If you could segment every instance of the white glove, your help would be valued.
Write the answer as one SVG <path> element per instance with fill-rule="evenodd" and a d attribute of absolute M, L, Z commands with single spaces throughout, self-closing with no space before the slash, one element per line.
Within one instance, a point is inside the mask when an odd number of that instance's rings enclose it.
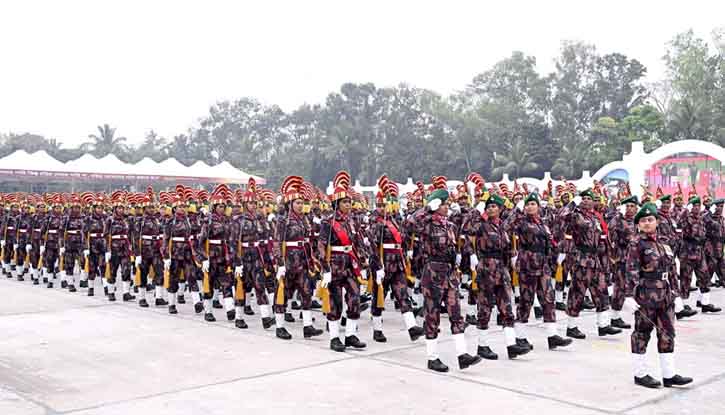
<path fill-rule="evenodd" d="M 379 285 L 381 285 L 385 276 L 385 272 L 383 269 L 379 269 L 381 270 L 376 271 L 376 283 Z"/>
<path fill-rule="evenodd" d="M 557 264 L 559 264 L 559 265 L 563 263 L 566 257 L 566 254 L 564 253 L 559 253 L 557 257 Z"/>
<path fill-rule="evenodd" d="M 59 252 L 60 255 L 63 255 L 65 252 L 65 247 L 60 247 Z"/>
<path fill-rule="evenodd" d="M 321 218 L 320 218 L 316 216 L 314 217 L 313 218 L 313 223 L 318 225 L 322 223 Z"/>
<path fill-rule="evenodd" d="M 462 258 L 461 254 L 456 254 L 455 261 L 455 263 L 456 267 L 460 266 L 462 259 Z"/>
<path fill-rule="evenodd" d="M 518 202 L 515 207 L 519 212 L 523 211 L 524 203 L 524 201 L 522 200 Z"/>
<path fill-rule="evenodd" d="M 90 253 L 89 250 L 90 249 L 87 249 L 83 250 L 83 253 L 84 257 L 88 257 Z"/>
<path fill-rule="evenodd" d="M 407 252 L 406 250 L 406 255 L 408 259 L 412 259 L 413 257 L 413 250 L 408 250 Z"/>
<path fill-rule="evenodd" d="M 366 269 L 362 269 L 361 271 L 360 269 L 361 276 L 363 280 L 367 280 L 368 278 L 367 271 Z"/>
<path fill-rule="evenodd" d="M 476 254 L 474 254 L 470 256 L 470 266 L 471 270 L 475 270 L 477 266 L 479 263 L 479 261 Z"/>
<path fill-rule="evenodd" d="M 209 260 L 205 260 L 203 261 L 202 262 L 202 272 L 208 272 L 210 264 L 209 265 Z"/>
<path fill-rule="evenodd" d="M 432 212 L 433 212 L 437 211 L 440 207 L 442 203 L 443 202 L 439 199 L 435 199 L 428 203 L 429 210 Z"/>
<path fill-rule="evenodd" d="M 170 269 L 171 260 L 169 259 L 165 259 L 163 262 L 165 271 Z"/>
<path fill-rule="evenodd" d="M 282 278 L 286 273 L 286 267 L 284 266 L 280 266 L 279 268 L 278 266 L 276 277 L 278 280 Z"/>
<path fill-rule="evenodd" d="M 512 266 L 516 266 L 517 260 L 517 256 L 513 256 L 512 258 L 511 256 L 511 262 Z"/>
<path fill-rule="evenodd" d="M 693 205 L 691 204 L 687 204 L 686 207 L 686 209 L 689 213 L 692 209 Z"/>
<path fill-rule="evenodd" d="M 327 286 L 331 283 L 332 277 L 331 272 L 326 272 L 322 274 L 322 280 L 321 284 L 323 288 L 327 288 Z"/>
<path fill-rule="evenodd" d="M 701 206 L 701 207 L 700 211 L 703 212 L 707 209 L 704 204 L 699 205 Z M 714 211 L 713 212 L 714 214 Z"/>
<path fill-rule="evenodd" d="M 270 222 L 271 222 L 275 219 L 275 215 L 274 213 L 270 213 L 267 217 L 267 221 Z"/>
<path fill-rule="evenodd" d="M 243 273 L 243 268 L 240 264 L 239 266 L 236 266 L 235 269 L 234 274 L 235 272 L 235 276 L 241 276 Z"/>
<path fill-rule="evenodd" d="M 141 255 L 137 255 L 139 256 L 136 256 L 135 260 L 135 264 L 136 266 L 140 266 L 142 261 L 142 259 Z"/>
<path fill-rule="evenodd" d="M 710 209 L 709 209 L 712 214 L 714 214 L 716 210 L 716 205 L 712 204 L 714 205 L 711 205 Z"/>
<path fill-rule="evenodd" d="M 32 249 L 32 245 L 30 244 L 26 244 L 25 247 L 26 252 L 30 252 Z"/>
<path fill-rule="evenodd" d="M 16 242 L 13 246 L 13 249 L 16 250 L 18 249 L 18 245 Z"/>
<path fill-rule="evenodd" d="M 364 237 L 363 240 L 365 246 L 370 246 L 369 239 L 366 237 Z"/>
<path fill-rule="evenodd" d="M 479 202 L 476 206 L 476 210 L 477 210 L 482 214 L 484 213 L 485 209 L 485 203 L 483 202 Z"/>
<path fill-rule="evenodd" d="M 577 206 L 579 206 L 581 204 L 582 200 L 581 196 L 575 196 L 573 199 L 574 204 Z"/>
<path fill-rule="evenodd" d="M 621 205 L 617 207 L 618 212 L 622 215 L 624 216 L 626 213 L 626 205 Z"/>
<path fill-rule="evenodd" d="M 640 307 L 638 303 L 632 297 L 628 297 L 624 299 L 623 308 L 631 313 L 635 313 Z"/>
<path fill-rule="evenodd" d="M 43 254 L 45 250 L 45 246 L 43 245 L 41 245 L 40 248 L 40 252 L 41 256 Z M 4 243 L 3 244 L 4 246 Z"/>
<path fill-rule="evenodd" d="M 111 254 L 110 252 L 106 252 L 105 255 L 105 261 L 107 262 L 111 260 Z"/>
<path fill-rule="evenodd" d="M 459 204 L 457 203 L 452 203 L 450 206 L 451 210 L 457 214 L 461 212 L 461 209 Z"/>
<path fill-rule="evenodd" d="M 675 300 L 675 312 L 678 313 L 684 310 L 684 305 L 683 301 L 680 297 L 676 297 Z"/>
<path fill-rule="evenodd" d="M 542 208 L 546 208 L 548 205 L 548 201 L 546 200 L 542 200 L 541 199 L 540 204 Z"/>
<path fill-rule="evenodd" d="M 5 247 L 6 243 L 6 241 L 4 240 L 0 240 L 0 247 Z"/>

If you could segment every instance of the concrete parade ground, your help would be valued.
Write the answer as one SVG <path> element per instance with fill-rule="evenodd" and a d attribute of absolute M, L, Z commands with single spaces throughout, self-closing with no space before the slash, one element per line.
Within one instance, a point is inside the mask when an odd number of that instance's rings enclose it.
<path fill-rule="evenodd" d="M 389 301 L 384 317 L 387 344 L 373 343 L 368 310 L 363 313 L 358 336 L 369 345 L 365 351 L 331 352 L 327 333 L 311 340 L 303 340 L 301 319 L 286 325 L 294 340 L 284 341 L 276 338 L 273 329 L 263 331 L 258 310 L 256 316 L 244 316 L 250 328 L 242 331 L 226 320 L 223 310 L 215 310 L 217 323 L 204 323 L 202 315 L 195 315 L 189 295 L 176 316 L 168 315 L 166 307 L 142 309 L 134 302 L 107 302 L 97 281 L 96 297 L 87 297 L 85 288 L 73 294 L 59 288 L 51 289 L 1 277 L 0 284 L 0 415 L 69 414 L 279 414 L 485 414 L 725 414 L 725 314 L 701 315 L 677 323 L 676 356 L 678 374 L 695 378 L 689 388 L 652 390 L 633 386 L 630 355 L 630 329 L 618 336 L 597 338 L 594 312 L 585 312 L 581 328 L 588 339 L 575 341 L 571 347 L 550 352 L 546 346 L 546 332 L 540 320 L 530 324 L 527 335 L 536 348 L 530 353 L 515 360 L 507 360 L 501 328 L 494 325 L 489 336 L 492 349 L 499 354 L 499 361 L 485 361 L 464 371 L 458 371 L 453 342 L 445 315 L 442 321 L 441 360 L 452 368 L 446 375 L 427 371 L 424 339 L 410 343 L 401 316 Z M 647 351 L 651 376 L 661 379 L 654 334 Z M 713 288 L 712 303 L 725 306 L 725 289 Z M 470 352 L 475 354 L 477 334 L 473 326 L 466 333 Z M 315 311 L 315 327 L 324 328 L 323 316 Z M 561 335 L 565 326 L 565 314 L 557 311 Z M 624 319 L 633 323 L 631 314 Z"/>

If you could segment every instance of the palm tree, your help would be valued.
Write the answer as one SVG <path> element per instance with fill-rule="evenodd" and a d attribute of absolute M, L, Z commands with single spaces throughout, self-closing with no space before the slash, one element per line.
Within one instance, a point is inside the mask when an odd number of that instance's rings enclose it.
<path fill-rule="evenodd" d="M 589 156 L 590 150 L 590 144 L 588 140 L 574 137 L 562 141 L 562 145 L 559 154 L 552 167 L 552 173 L 556 176 L 563 176 L 569 178 L 578 178 L 585 166 L 585 163 Z"/>
<path fill-rule="evenodd" d="M 492 177 L 500 177 L 504 174 L 508 174 L 516 178 L 520 177 L 523 174 L 536 170 L 540 166 L 534 160 L 535 156 L 521 137 L 517 137 L 504 145 L 504 153 L 494 152 L 493 168 L 491 172 Z"/>
<path fill-rule="evenodd" d="M 102 126 L 97 126 L 98 134 L 91 134 L 87 137 L 92 140 L 81 145 L 86 151 L 90 150 L 98 157 L 110 154 L 121 155 L 126 152 L 126 147 L 125 143 L 127 139 L 124 137 L 115 137 L 116 129 L 109 126 L 109 124 L 105 124 Z"/>

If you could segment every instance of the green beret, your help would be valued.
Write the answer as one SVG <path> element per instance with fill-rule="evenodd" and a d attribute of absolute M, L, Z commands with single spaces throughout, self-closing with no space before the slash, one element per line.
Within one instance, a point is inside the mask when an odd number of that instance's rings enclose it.
<path fill-rule="evenodd" d="M 588 196 L 589 197 L 593 199 L 594 199 L 594 194 L 592 190 L 591 189 L 587 189 L 579 193 L 579 196 L 582 197 Z"/>
<path fill-rule="evenodd" d="M 665 194 L 667 195 L 664 195 L 657 200 L 659 200 L 665 202 L 663 201 L 667 201 L 671 200 L 671 195 Z"/>
<path fill-rule="evenodd" d="M 725 203 L 725 198 L 718 198 L 720 199 L 715 199 L 713 202 L 713 204 L 717 205 L 720 204 Z"/>
<path fill-rule="evenodd" d="M 490 195 L 487 201 L 486 202 L 486 207 L 487 209 L 490 204 L 494 204 L 500 206 L 498 207 L 502 207 L 505 205 L 505 201 L 499 196 L 495 194 L 494 195 Z"/>
<path fill-rule="evenodd" d="M 436 199 L 440 199 L 442 203 L 443 202 L 444 202 L 448 199 L 449 195 L 448 191 L 445 189 L 436 189 L 428 196 L 427 201 L 429 204 L 432 200 Z"/>
<path fill-rule="evenodd" d="M 634 218 L 634 223 L 637 224 L 641 218 L 652 216 L 658 217 L 657 208 L 654 203 L 648 202 L 649 203 L 644 203 L 637 213 Z"/>
<path fill-rule="evenodd" d="M 620 205 L 624 205 L 628 203 L 634 203 L 635 205 L 639 205 L 638 197 L 635 195 L 626 198 L 620 201 Z"/>
<path fill-rule="evenodd" d="M 688 204 L 701 204 L 701 200 L 699 196 L 693 196 L 688 200 Z"/>
<path fill-rule="evenodd" d="M 524 203 L 527 204 L 531 201 L 535 201 L 538 204 L 540 204 L 539 196 L 538 193 L 534 193 L 531 193 L 525 198 Z"/>

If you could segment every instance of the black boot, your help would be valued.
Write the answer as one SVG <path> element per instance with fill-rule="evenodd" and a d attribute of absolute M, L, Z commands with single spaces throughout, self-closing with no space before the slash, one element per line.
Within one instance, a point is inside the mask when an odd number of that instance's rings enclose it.
<path fill-rule="evenodd" d="M 168 304 L 168 302 L 162 298 L 156 298 L 155 301 L 155 306 L 167 306 Z"/>
<path fill-rule="evenodd" d="M 565 303 L 561 302 L 556 302 L 555 305 L 555 309 L 561 311 L 566 311 L 566 307 Z"/>
<path fill-rule="evenodd" d="M 49 283 L 48 282 L 48 278 L 47 277 L 43 277 L 42 282 L 45 284 Z"/>
<path fill-rule="evenodd" d="M 199 302 L 194 304 L 194 309 L 196 314 L 200 314 L 203 310 L 203 303 L 201 302 Z"/>
<path fill-rule="evenodd" d="M 347 347 L 351 347 L 357 349 L 361 349 L 366 347 L 365 343 L 360 341 L 358 337 L 354 335 L 350 335 L 352 336 L 346 336 L 345 341 L 345 346 Z"/>
<path fill-rule="evenodd" d="M 86 280 L 81 280 L 79 283 L 79 287 L 82 288 L 88 288 L 88 281 Z"/>
<path fill-rule="evenodd" d="M 94 288 L 92 287 L 87 289 L 89 290 L 88 291 L 87 296 L 91 297 L 94 296 Z"/>
<path fill-rule="evenodd" d="M 39 279 L 33 279 L 33 285 L 39 285 Z"/>
<path fill-rule="evenodd" d="M 71 284 L 71 285 L 68 286 L 68 291 L 72 293 L 77 292 L 77 290 L 75 286 Z"/>
<path fill-rule="evenodd" d="M 582 309 L 585 310 L 592 310 L 596 308 L 595 304 L 592 301 L 592 300 L 587 297 L 585 297 L 582 305 Z"/>
<path fill-rule="evenodd" d="M 516 338 L 516 344 L 522 347 L 525 347 L 529 349 L 530 351 L 534 349 L 533 345 L 531 343 L 530 344 L 526 338 Z"/>
<path fill-rule="evenodd" d="M 649 388 L 659 388 L 661 385 L 661 383 L 650 376 L 646 374 L 646 376 L 640 378 L 635 376 L 634 378 L 634 382 L 636 385 L 643 386 Z"/>
<path fill-rule="evenodd" d="M 53 288 L 53 282 L 51 281 L 47 283 L 47 288 Z"/>
<path fill-rule="evenodd" d="M 703 313 L 713 313 L 720 312 L 722 309 L 718 307 L 716 307 L 712 304 L 706 304 L 708 305 L 703 305 L 701 309 Z"/>
<path fill-rule="evenodd" d="M 318 336 L 324 334 L 323 330 L 315 328 L 315 327 L 311 325 L 309 326 L 304 326 L 303 329 L 303 334 L 304 338 L 309 338 Z"/>
<path fill-rule="evenodd" d="M 322 307 L 322 305 L 316 300 L 312 300 L 310 307 L 312 309 L 321 309 Z"/>
<path fill-rule="evenodd" d="M 701 301 L 698 300 L 696 303 L 696 307 L 698 308 L 702 308 L 702 304 Z"/>
<path fill-rule="evenodd" d="M 477 356 L 472 356 L 467 353 L 458 356 L 459 369 L 462 370 L 477 364 L 482 360 L 480 356 L 476 355 Z"/>
<path fill-rule="evenodd" d="M 240 329 L 244 329 L 248 328 L 248 326 L 246 322 L 242 319 L 241 318 L 235 320 L 235 327 L 239 328 Z"/>
<path fill-rule="evenodd" d="M 347 320 L 346 317 L 342 317 L 340 320 L 340 325 L 341 327 L 345 327 L 346 325 Z"/>
<path fill-rule="evenodd" d="M 576 339 L 585 339 L 586 335 L 579 330 L 577 326 L 573 328 L 567 328 L 566 335 L 568 337 L 570 337 Z"/>
<path fill-rule="evenodd" d="M 115 293 L 109 293 L 108 296 L 108 300 L 113 302 L 116 301 Z"/>
<path fill-rule="evenodd" d="M 682 386 L 686 385 L 692 382 L 694 380 L 693 379 L 689 377 L 685 377 L 678 375 L 676 375 L 670 378 L 663 378 L 663 383 L 665 387 Z"/>
<path fill-rule="evenodd" d="M 558 335 L 556 335 L 548 337 L 548 344 L 549 350 L 554 350 L 558 347 L 565 347 L 570 345 L 573 341 L 572 339 L 565 339 Z"/>
<path fill-rule="evenodd" d="M 268 329 L 273 325 L 275 321 L 273 317 L 263 317 L 262 320 L 263 327 L 264 329 Z"/>
<path fill-rule="evenodd" d="M 534 307 L 535 320 L 536 319 L 541 319 L 543 316 L 543 309 L 540 307 Z"/>
<path fill-rule="evenodd" d="M 422 327 L 418 326 L 414 326 L 409 329 L 408 330 L 409 336 L 411 341 L 415 341 L 419 338 L 424 335 L 424 330 Z"/>
<path fill-rule="evenodd" d="M 508 358 L 510 359 L 514 359 L 518 356 L 524 355 L 531 351 L 527 346 L 523 346 L 518 344 L 513 345 L 507 346 L 507 350 Z"/>
<path fill-rule="evenodd" d="M 468 314 L 467 316 L 466 314 L 465 323 L 467 325 L 476 326 L 477 324 L 477 320 L 476 316 Z"/>
<path fill-rule="evenodd" d="M 17 281 L 22 281 L 20 282 L 24 281 L 24 279 L 23 274 L 19 274 L 17 277 Z"/>
<path fill-rule="evenodd" d="M 228 321 L 232 321 L 235 320 L 236 316 L 235 310 L 230 310 L 226 312 L 227 317 Z"/>
<path fill-rule="evenodd" d="M 335 338 L 330 341 L 330 349 L 337 352 L 343 352 L 346 350 L 346 346 L 341 342 L 339 338 Z"/>
<path fill-rule="evenodd" d="M 291 309 L 294 310 L 299 310 L 301 309 L 301 305 L 296 301 L 292 301 L 291 305 Z"/>
<path fill-rule="evenodd" d="M 428 368 L 429 369 L 438 372 L 448 372 L 449 368 L 443 363 L 442 363 L 440 359 L 435 359 L 437 360 L 429 360 L 427 364 Z"/>
<path fill-rule="evenodd" d="M 383 333 L 382 330 L 374 330 L 373 335 L 373 340 L 377 342 L 383 343 L 387 342 L 387 339 Z"/>
<path fill-rule="evenodd" d="M 288 332 L 286 328 L 282 327 L 280 327 L 275 331 L 276 336 L 283 340 L 292 340 L 292 335 Z"/>
<path fill-rule="evenodd" d="M 136 299 L 136 297 L 129 293 L 124 293 L 122 298 L 124 302 L 126 302 L 131 301 Z"/>
<path fill-rule="evenodd" d="M 204 317 L 205 321 L 210 322 L 215 322 L 216 320 L 216 319 L 212 313 L 205 313 Z"/>
<path fill-rule="evenodd" d="M 598 335 L 601 337 L 608 335 L 616 335 L 621 333 L 622 331 L 621 329 L 615 328 L 610 325 L 609 325 L 605 327 L 599 327 L 598 330 Z"/>
<path fill-rule="evenodd" d="M 255 315 L 254 311 L 253 311 L 251 306 L 247 305 L 244 308 L 244 314 L 247 315 Z"/>
<path fill-rule="evenodd" d="M 417 308 L 413 308 L 413 313 L 415 317 L 419 317 L 423 315 L 424 311 L 424 308 L 422 307 L 415 307 Z"/>
<path fill-rule="evenodd" d="M 63 280 L 62 282 L 61 280 L 61 287 L 62 289 L 66 289 L 68 286 L 67 281 Z"/>
<path fill-rule="evenodd" d="M 216 309 L 222 309 L 223 307 L 220 301 L 217 299 L 212 301 L 212 307 Z"/>
<path fill-rule="evenodd" d="M 148 308 L 149 306 L 149 305 L 146 299 L 140 299 L 138 305 L 143 308 Z"/>
<path fill-rule="evenodd" d="M 177 297 L 177 303 L 180 304 L 184 304 L 186 303 L 185 298 L 183 294 L 179 294 Z"/>
<path fill-rule="evenodd" d="M 620 318 L 616 318 L 618 319 L 612 319 L 611 322 L 611 327 L 622 329 L 630 329 L 631 325 L 625 322 Z"/>
<path fill-rule="evenodd" d="M 285 322 L 293 323 L 296 321 L 292 315 L 291 313 L 285 313 L 284 318 Z"/>
<path fill-rule="evenodd" d="M 106 286 L 103 287 L 104 292 L 104 296 L 108 296 L 109 292 L 108 291 L 108 287 Z"/>
<path fill-rule="evenodd" d="M 169 304 L 168 309 L 169 314 L 177 314 L 178 312 L 176 306 L 177 305 L 170 305 Z"/>
<path fill-rule="evenodd" d="M 496 321 L 497 326 L 503 326 L 503 321 L 502 316 L 499 312 L 498 314 L 497 312 Z"/>
<path fill-rule="evenodd" d="M 485 346 L 478 346 L 477 351 L 477 355 L 484 359 L 489 360 L 496 360 L 498 359 L 498 355 L 489 348 L 491 347 Z"/>

